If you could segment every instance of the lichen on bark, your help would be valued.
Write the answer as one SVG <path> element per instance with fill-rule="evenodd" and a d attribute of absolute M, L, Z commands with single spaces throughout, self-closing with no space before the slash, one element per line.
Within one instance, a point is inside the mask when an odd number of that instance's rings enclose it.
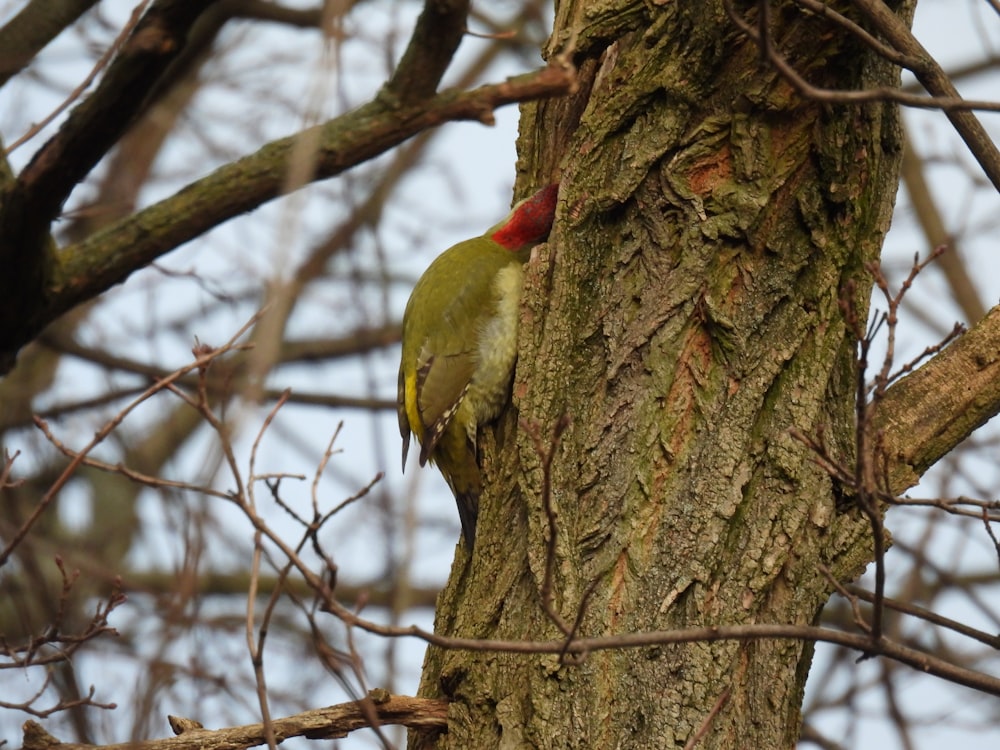
<path fill-rule="evenodd" d="M 892 104 L 823 105 L 803 100 L 729 21 L 720 2 L 689 1 L 658 5 L 561 3 L 556 39 L 576 39 L 575 62 L 590 73 L 575 102 L 529 104 L 522 125 L 522 172 L 537 175 L 546 159 L 560 159 L 563 204 L 550 242 L 528 267 L 514 398 L 517 414 L 506 417 L 498 450 L 486 442 L 487 484 L 474 560 L 459 559 L 439 605 L 438 630 L 464 636 L 539 639 L 559 636 L 538 602 L 550 529 L 542 504 L 544 477 L 528 424 L 547 435 L 564 415 L 573 420 L 556 447 L 550 480 L 557 525 L 554 601 L 564 620 L 572 623 L 590 586 L 579 635 L 591 636 L 708 624 L 813 623 L 831 591 L 820 564 L 846 579 L 858 574 L 871 552 L 859 514 L 836 507 L 834 487 L 789 430 L 823 431 L 829 445 L 850 462 L 853 430 L 853 341 L 839 310 L 840 289 L 878 255 L 891 214 L 901 152 L 897 114 Z M 796 641 L 704 644 L 594 653 L 577 666 L 538 656 L 428 652 L 421 695 L 445 695 L 455 701 L 450 733 L 437 739 L 437 747 L 683 747 L 726 694 L 701 747 L 791 747 L 797 738 L 801 697 L 812 648 Z M 895 83 L 897 74 L 854 40 L 821 19 L 784 7 L 772 17 L 774 42 L 794 66 L 824 86 L 848 89 Z M 559 120 L 572 110 L 580 117 L 570 131 Z"/>

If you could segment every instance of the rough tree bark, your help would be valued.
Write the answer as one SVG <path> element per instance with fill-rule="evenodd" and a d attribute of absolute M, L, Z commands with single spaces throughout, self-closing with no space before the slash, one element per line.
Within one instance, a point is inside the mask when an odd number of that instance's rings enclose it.
<path fill-rule="evenodd" d="M 585 605 L 579 635 L 594 636 L 707 624 L 813 623 L 832 591 L 821 565 L 843 580 L 858 576 L 872 555 L 868 527 L 788 430 L 824 431 L 826 442 L 849 463 L 853 436 L 853 340 L 838 306 L 838 294 L 850 279 L 867 289 L 863 264 L 877 257 L 891 216 L 901 156 L 899 122 L 892 104 L 823 105 L 801 99 L 728 18 L 721 0 L 648 3 L 569 1 L 558 4 L 552 55 L 570 45 L 584 80 L 576 98 L 527 106 L 522 119 L 522 192 L 561 170 L 563 200 L 552 238 L 529 266 L 512 413 L 485 447 L 487 486 L 473 560 L 460 551 L 436 616 L 438 633 L 487 638 L 548 639 L 561 635 L 540 604 L 549 527 L 542 502 L 546 481 L 533 430 L 554 453 L 550 481 L 556 520 L 554 605 L 569 624 Z M 794 746 L 812 647 L 791 640 L 686 645 L 595 653 L 573 666 L 554 657 L 428 650 L 420 695 L 451 698 L 449 733 L 411 738 L 411 747 L 681 748 L 702 730 L 704 748 L 777 748 Z M 897 84 L 896 72 L 841 29 L 787 4 L 775 3 L 771 27 L 776 46 L 813 84 L 854 89 Z M 573 421 L 557 443 L 549 437 L 564 414 Z M 756 4 L 743 2 L 736 9 L 754 24 Z M 909 24 L 913 1 L 893 5 Z"/>

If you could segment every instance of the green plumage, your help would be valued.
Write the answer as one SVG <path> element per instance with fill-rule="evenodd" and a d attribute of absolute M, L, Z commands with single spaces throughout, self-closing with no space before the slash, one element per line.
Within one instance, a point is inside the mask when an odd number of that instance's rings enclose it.
<path fill-rule="evenodd" d="M 548 235 L 555 211 L 557 185 L 551 185 L 515 207 L 507 218 L 480 237 L 458 243 L 437 257 L 418 281 L 407 304 L 403 320 L 402 351 L 398 384 L 398 412 L 404 467 L 412 430 L 421 445 L 420 465 L 430 461 L 438 466 L 456 497 L 464 536 L 470 551 L 473 545 L 481 484 L 476 447 L 479 426 L 496 418 L 509 400 L 517 347 L 517 332 L 523 268 L 532 247 Z"/>
<path fill-rule="evenodd" d="M 456 495 L 466 543 L 472 547 L 481 483 L 476 454 L 476 435 L 478 426 L 495 418 L 507 402 L 516 354 L 517 319 L 524 260 L 529 251 L 513 253 L 485 236 L 455 244 L 432 263 L 415 287 L 404 314 L 403 349 L 399 380 L 400 424 L 405 462 L 411 430 L 421 444 L 420 463 L 435 462 Z"/>

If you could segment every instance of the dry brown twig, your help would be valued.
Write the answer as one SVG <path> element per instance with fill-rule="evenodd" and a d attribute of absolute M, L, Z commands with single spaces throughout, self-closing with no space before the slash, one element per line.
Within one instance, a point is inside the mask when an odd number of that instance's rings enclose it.
<path fill-rule="evenodd" d="M 232 441 L 233 429 L 213 409 L 208 388 L 201 386 L 194 397 L 177 391 L 179 396 L 198 410 L 214 432 L 225 458 L 235 488 L 227 493 L 213 493 L 233 503 L 250 522 L 254 530 L 254 537 L 244 630 L 255 681 L 265 743 L 274 749 L 280 740 L 278 721 L 271 716 L 264 666 L 265 648 L 271 623 L 277 606 L 283 595 L 287 594 L 305 614 L 315 636 L 319 633 L 312 614 L 295 595 L 287 591 L 284 584 L 293 570 L 307 569 L 299 555 L 308 543 L 321 559 L 323 573 L 312 579 L 324 582 L 320 589 L 331 596 L 336 574 L 336 566 L 331 556 L 323 550 L 318 538 L 319 530 L 344 507 L 367 495 L 382 475 L 377 475 L 368 485 L 327 512 L 321 510 L 318 497 L 318 482 L 334 450 L 334 443 L 342 427 L 337 427 L 314 475 L 311 490 L 312 520 L 307 520 L 280 496 L 280 484 L 283 479 L 306 480 L 305 476 L 283 472 L 262 473 L 256 469 L 264 438 L 291 393 L 286 391 L 268 412 L 252 444 L 247 477 L 243 478 Z M 278 547 L 287 559 L 281 563 L 273 560 L 265 542 L 276 543 L 280 538 L 260 513 L 256 487 L 262 483 L 266 485 L 274 503 L 303 528 L 303 534 L 293 549 L 282 540 Z M 278 579 L 259 618 L 256 613 L 258 583 L 265 558 L 277 572 Z M 369 717 L 369 726 L 377 727 L 380 715 L 362 702 L 361 709 Z M 360 658 L 355 654 L 352 663 L 355 679 L 363 685 Z M 207 383 L 207 367 L 199 372 L 200 383 Z M 338 675 L 348 692 L 353 692 L 347 680 Z M 316 643 L 329 650 L 324 640 Z"/>
<path fill-rule="evenodd" d="M 264 648 L 272 615 L 281 593 L 281 586 L 276 586 L 266 606 L 258 629 L 256 623 L 255 608 L 262 556 L 264 552 L 261 533 L 258 529 L 254 534 L 251 570 L 246 611 L 246 641 L 253 669 L 265 738 L 270 750 L 277 750 L 277 741 L 271 715 L 264 670 Z M 261 478 L 256 471 L 257 457 L 263 438 L 278 412 L 287 400 L 287 390 L 269 412 L 258 432 L 251 449 L 249 464 L 249 480 L 245 484 L 246 494 L 241 493 L 234 499 L 245 514 L 257 515 L 255 487 Z M 235 455 L 229 440 L 229 434 L 220 430 L 217 435 L 226 445 L 226 456 Z M 286 566 L 280 577 L 285 578 L 290 567 Z M 208 410 L 207 397 L 201 407 Z M 255 640 L 254 633 L 256 628 L 258 633 Z M 235 473 L 235 463 L 232 467 Z"/>
<path fill-rule="evenodd" d="M 982 520 L 999 556 L 1000 549 L 991 523 L 1000 522 L 1000 502 L 978 500 L 962 497 L 954 499 L 915 499 L 895 496 L 888 484 L 888 465 L 881 442 L 881 435 L 873 431 L 873 417 L 889 386 L 904 374 L 911 372 L 922 361 L 943 349 L 965 330 L 958 324 L 942 341 L 928 348 L 898 369 L 894 369 L 896 332 L 899 309 L 905 295 L 918 275 L 944 251 L 938 248 L 923 261 L 915 257 L 909 273 L 894 293 L 878 264 L 870 264 L 867 268 L 887 307 L 885 311 L 874 314 L 868 328 L 862 328 L 861 307 L 856 303 L 855 288 L 848 284 L 841 296 L 841 305 L 848 328 L 854 332 L 858 348 L 855 389 L 856 397 L 856 456 L 853 465 L 834 454 L 824 442 L 822 429 L 808 436 L 799 431 L 792 431 L 792 435 L 810 449 L 814 461 L 829 475 L 836 485 L 846 489 L 871 525 L 876 569 L 874 591 L 868 592 L 856 586 L 844 586 L 830 578 L 829 571 L 823 571 L 833 586 L 850 604 L 857 627 L 868 634 L 873 644 L 884 640 L 882 621 L 885 609 L 890 609 L 993 646 L 995 637 L 911 604 L 890 599 L 885 596 L 885 535 L 882 515 L 888 505 L 923 506 Z M 876 337 L 885 329 L 886 349 L 881 364 L 871 380 L 867 379 L 869 351 Z M 873 608 L 867 618 L 858 606 L 859 598 L 869 602 Z"/>
<path fill-rule="evenodd" d="M 795 429 L 790 433 L 812 451 L 814 461 L 827 472 L 837 485 L 848 490 L 854 503 L 868 520 L 871 529 L 875 567 L 875 581 L 871 622 L 863 621 L 855 605 L 855 614 L 859 627 L 868 632 L 873 642 L 878 642 L 883 636 L 886 537 L 883 521 L 883 509 L 887 503 L 898 503 L 888 483 L 887 461 L 881 435 L 873 429 L 873 416 L 891 383 L 914 368 L 920 361 L 942 349 L 965 329 L 957 325 L 943 341 L 926 349 L 898 371 L 894 371 L 896 332 L 899 320 L 898 311 L 906 294 L 919 274 L 945 251 L 939 246 L 923 262 L 916 255 L 909 273 L 894 294 L 878 262 L 868 263 L 866 268 L 884 299 L 887 309 L 874 315 L 866 327 L 863 319 L 864 307 L 857 302 L 857 287 L 853 281 L 847 283 L 842 291 L 839 302 L 846 325 L 856 339 L 857 353 L 855 364 L 855 454 L 853 464 L 847 463 L 830 452 L 819 429 L 816 436 L 808 436 Z M 884 326 L 887 346 L 881 364 L 872 381 L 868 381 L 870 350 Z"/>
<path fill-rule="evenodd" d="M 848 590 L 848 588 L 834 577 L 828 567 L 821 564 L 818 569 L 831 585 L 835 591 L 839 594 L 849 603 L 855 625 L 864 632 L 870 633 L 871 627 L 861 611 L 859 604 L 859 597 Z"/>
<path fill-rule="evenodd" d="M 6 562 L 12 552 L 28 533 L 76 471 L 84 463 L 88 454 L 106 439 L 125 419 L 136 408 L 162 390 L 174 389 L 173 383 L 188 372 L 205 368 L 215 359 L 230 351 L 239 350 L 245 347 L 236 343 L 253 324 L 257 316 L 255 315 L 222 347 L 205 351 L 190 364 L 177 370 L 167 377 L 156 382 L 109 420 L 105 424 L 82 450 L 77 451 L 67 466 L 38 502 L 31 514 L 0 553 L 0 567 Z M 44 420 L 36 417 L 34 422 L 44 434 L 51 434 Z"/>
<path fill-rule="evenodd" d="M 74 585 L 79 577 L 79 570 L 68 571 L 61 557 L 57 556 L 55 562 L 59 570 L 62 582 L 60 593 L 52 620 L 42 632 L 21 643 L 12 644 L 0 634 L 0 670 L 15 669 L 26 671 L 39 667 L 44 669 L 44 678 L 35 692 L 20 701 L 0 700 L 0 708 L 20 711 L 39 718 L 45 718 L 59 712 L 82 707 L 113 709 L 117 707 L 115 703 L 95 701 L 95 687 L 91 684 L 86 694 L 75 697 L 60 696 L 56 702 L 45 708 L 39 708 L 38 703 L 53 684 L 53 666 L 71 661 L 75 653 L 86 644 L 103 636 L 118 636 L 118 631 L 107 623 L 111 612 L 127 600 L 121 591 L 120 580 L 116 580 L 106 599 L 98 601 L 91 619 L 76 632 L 64 632 L 65 621 L 70 610 L 69 599 Z"/>
<path fill-rule="evenodd" d="M 331 586 L 326 591 L 331 593 L 336 568 L 331 557 L 323 551 L 318 538 L 318 531 L 343 508 L 368 494 L 381 475 L 376 476 L 367 486 L 326 512 L 321 511 L 318 496 L 318 481 L 334 450 L 334 442 L 340 431 L 338 427 L 317 470 L 311 489 L 313 517 L 307 521 L 280 497 L 279 488 L 281 479 L 306 480 L 305 476 L 282 473 L 259 473 L 257 463 L 263 438 L 287 399 L 281 398 L 269 412 L 257 434 L 251 450 L 247 480 L 243 479 L 232 440 L 234 432 L 231 426 L 214 411 L 212 394 L 207 384 L 213 360 L 233 348 L 236 341 L 249 326 L 249 322 L 226 347 L 215 349 L 197 343 L 194 349 L 195 361 L 158 383 L 127 409 L 119 413 L 99 435 L 102 439 L 121 423 L 133 407 L 160 391 L 168 391 L 195 408 L 216 435 L 235 487 L 227 492 L 142 474 L 122 465 L 113 465 L 87 458 L 93 444 L 78 452 L 70 448 L 52 434 L 47 425 L 39 425 L 43 432 L 59 450 L 69 457 L 73 465 L 88 465 L 122 475 L 149 486 L 178 488 L 225 500 L 236 505 L 250 521 L 255 530 L 246 619 L 246 637 L 257 686 L 257 694 L 264 720 L 262 724 L 266 742 L 275 749 L 279 740 L 269 709 L 263 663 L 268 632 L 277 604 L 285 590 L 283 583 L 298 564 L 305 565 L 297 556 L 309 542 L 319 556 Z M 278 572 L 278 580 L 258 621 L 255 610 L 259 577 L 266 552 L 264 542 L 277 538 L 259 512 L 256 486 L 262 482 L 267 485 L 276 504 L 303 527 L 303 532 L 292 557 L 282 564 L 271 563 Z M 198 383 L 193 395 L 181 390 L 174 385 L 180 374 L 197 370 Z M 368 717 L 370 726 L 378 724 L 380 713 L 363 702 L 361 709 Z M 355 654 L 353 661 L 355 678 L 361 683 L 360 658 Z M 10 474 L 12 459 L 7 462 L 5 477 Z"/>
<path fill-rule="evenodd" d="M 13 702 L 0 700 L 0 708 L 19 711 L 38 718 L 46 718 L 52 715 L 72 709 L 86 707 L 110 710 L 117 708 L 117 703 L 104 703 L 94 700 L 95 690 L 94 686 L 90 686 L 86 694 L 78 698 L 61 698 L 55 703 L 47 708 L 41 709 L 37 708 L 36 704 L 53 683 L 53 673 L 47 672 L 41 686 L 23 702 Z"/>
<path fill-rule="evenodd" d="M 981 518 L 987 534 L 992 542 L 998 558 L 998 563 L 1000 563 L 1000 541 L 995 533 L 991 524 L 992 521 L 1000 519 L 994 519 L 989 516 L 987 510 L 983 509 L 981 514 Z"/>
<path fill-rule="evenodd" d="M 117 630 L 109 625 L 108 620 L 110 613 L 127 600 L 121 590 L 120 579 L 115 581 L 111 591 L 105 599 L 98 601 L 91 619 L 78 634 L 63 633 L 63 623 L 68 611 L 68 601 L 72 588 L 79 576 L 79 570 L 68 572 L 61 557 L 56 556 L 55 562 L 60 572 L 62 584 L 58 602 L 52 621 L 43 633 L 26 642 L 15 645 L 10 644 L 0 635 L 0 656 L 8 658 L 10 662 L 0 662 L 0 669 L 24 669 L 35 666 L 48 666 L 69 660 L 84 643 L 103 635 L 118 636 Z"/>
<path fill-rule="evenodd" d="M 359 683 L 366 692 L 364 674 L 362 666 L 364 660 L 357 648 L 354 633 L 354 628 L 346 626 L 346 640 L 348 648 L 349 662 Z M 375 734 L 386 750 L 392 750 L 392 746 L 389 740 L 382 731 L 380 720 L 373 706 L 369 704 L 362 704 L 361 708 L 368 721 L 368 726 Z M 359 615 L 364 605 L 364 602 L 357 602 L 356 611 Z"/>
<path fill-rule="evenodd" d="M 985 632 L 927 609 L 914 604 L 885 597 L 882 603 L 887 607 L 901 613 L 921 619 L 931 624 L 951 630 L 958 634 L 980 642 L 994 649 L 1000 649 L 1000 635 Z M 861 587 L 853 584 L 841 585 L 838 591 L 855 605 L 859 599 L 871 603 L 873 599 L 873 593 Z"/>
<path fill-rule="evenodd" d="M 5 448 L 3 454 L 3 465 L 0 469 L 0 490 L 9 488 L 12 489 L 16 488 L 22 484 L 24 480 L 12 480 L 11 477 L 15 460 L 19 457 L 21 451 L 16 451 L 12 454 Z"/>

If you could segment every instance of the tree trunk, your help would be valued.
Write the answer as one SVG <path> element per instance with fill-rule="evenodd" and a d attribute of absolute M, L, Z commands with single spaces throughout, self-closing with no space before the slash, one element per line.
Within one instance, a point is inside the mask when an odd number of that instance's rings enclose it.
<path fill-rule="evenodd" d="M 473 560 L 460 553 L 438 607 L 437 632 L 478 638 L 549 639 L 562 636 L 541 605 L 549 526 L 543 502 L 547 481 L 540 452 L 555 450 L 548 480 L 556 521 L 554 607 L 569 624 L 585 606 L 578 636 L 598 636 L 710 624 L 813 623 L 832 590 L 821 566 L 842 580 L 857 577 L 872 554 L 867 525 L 789 431 L 822 432 L 830 448 L 850 464 L 854 435 L 854 343 L 838 305 L 842 289 L 853 280 L 863 310 L 870 285 L 862 264 L 877 258 L 891 215 L 902 150 L 896 107 L 885 103 L 824 105 L 803 99 L 731 22 L 721 2 L 593 3 L 576 0 L 559 4 L 553 41 L 573 42 L 583 84 L 574 98 L 525 107 L 521 145 L 524 191 L 539 185 L 557 160 L 562 171 L 561 208 L 550 242 L 528 266 L 512 412 L 483 444 L 486 484 Z M 797 741 L 802 693 L 812 653 L 810 644 L 772 640 L 675 645 L 591 653 L 580 664 L 561 664 L 558 656 L 428 651 L 420 694 L 452 699 L 448 734 L 411 739 L 411 748 L 681 748 L 701 731 L 703 748 L 788 748 Z M 898 84 L 895 71 L 840 28 L 789 3 L 771 3 L 774 46 L 814 85 L 845 90 Z M 740 2 L 736 10 L 756 28 L 756 3 Z M 552 431 L 563 416 L 572 420 L 557 442 Z M 898 10 L 909 23 L 912 2 Z"/>

